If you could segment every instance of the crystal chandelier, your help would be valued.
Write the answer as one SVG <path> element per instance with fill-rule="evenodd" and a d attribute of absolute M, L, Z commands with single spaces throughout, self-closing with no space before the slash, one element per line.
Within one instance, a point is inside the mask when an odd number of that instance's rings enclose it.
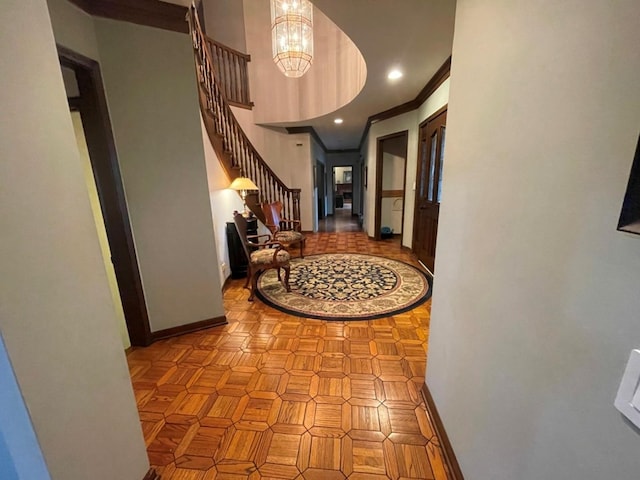
<path fill-rule="evenodd" d="M 272 47 L 274 61 L 286 77 L 296 78 L 300 77 L 306 73 L 312 64 L 313 50 L 313 6 L 309 0 L 271 0 L 271 13 Z"/>

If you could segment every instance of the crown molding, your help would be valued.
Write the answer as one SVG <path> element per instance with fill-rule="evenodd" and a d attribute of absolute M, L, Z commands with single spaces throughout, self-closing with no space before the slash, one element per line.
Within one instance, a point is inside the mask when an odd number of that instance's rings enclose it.
<path fill-rule="evenodd" d="M 187 7 L 168 3 L 156 0 L 68 0 L 72 3 L 90 15 L 133 23 L 163 29 L 180 33 L 188 33 L 188 25 L 186 21 Z"/>
<path fill-rule="evenodd" d="M 450 76 L 451 62 L 451 57 L 450 55 L 414 99 L 386 110 L 370 116 L 365 127 L 360 141 L 359 148 L 361 151 L 372 123 L 388 119 L 411 111 L 416 109 L 434 93 L 444 82 Z"/>

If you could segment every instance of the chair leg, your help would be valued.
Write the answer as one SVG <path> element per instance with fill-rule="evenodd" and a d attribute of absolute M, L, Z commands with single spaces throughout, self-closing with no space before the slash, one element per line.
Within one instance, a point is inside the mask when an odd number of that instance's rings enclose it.
<path fill-rule="evenodd" d="M 247 277 L 245 284 L 243 288 L 247 289 L 251 280 L 253 272 L 251 267 L 250 264 L 247 268 Z"/>
<path fill-rule="evenodd" d="M 289 265 L 285 267 L 283 267 L 285 271 L 284 280 L 284 285 L 286 289 L 287 292 L 290 292 L 291 290 L 289 283 L 290 269 Z"/>
<path fill-rule="evenodd" d="M 253 301 L 257 287 L 257 280 L 261 270 L 257 270 L 252 274 L 251 281 L 252 284 L 250 294 L 248 301 Z"/>
<path fill-rule="evenodd" d="M 306 239 L 300 242 L 300 256 L 302 260 L 304 257 L 304 249 L 306 241 Z"/>

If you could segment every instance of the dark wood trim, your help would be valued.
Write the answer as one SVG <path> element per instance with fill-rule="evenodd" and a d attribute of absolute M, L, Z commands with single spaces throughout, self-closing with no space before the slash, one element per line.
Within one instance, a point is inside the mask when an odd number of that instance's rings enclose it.
<path fill-rule="evenodd" d="M 81 99 L 78 95 L 78 97 L 69 97 L 67 98 L 69 107 L 71 111 L 79 111 L 80 109 L 81 103 Z"/>
<path fill-rule="evenodd" d="M 448 103 L 446 104 L 420 123 L 418 128 L 421 128 L 431 121 L 432 121 L 437 117 L 444 112 L 448 110 Z"/>
<path fill-rule="evenodd" d="M 365 140 L 367 139 L 368 135 L 371 125 L 371 121 L 368 119 L 362 134 L 358 149 L 360 150 L 361 152 L 364 145 Z"/>
<path fill-rule="evenodd" d="M 451 56 L 449 56 L 428 82 L 414 100 L 417 104 L 417 108 L 429 98 L 444 82 L 450 76 L 451 64 Z"/>
<path fill-rule="evenodd" d="M 242 103 L 227 99 L 227 103 L 231 106 L 232 106 L 245 109 L 252 110 L 253 106 L 255 105 L 253 101 L 248 104 Z"/>
<path fill-rule="evenodd" d="M 384 198 L 400 198 L 400 197 L 404 198 L 404 194 L 405 194 L 404 190 L 382 190 L 380 195 Z"/>
<path fill-rule="evenodd" d="M 69 0 L 74 4 L 90 15 L 113 19 L 163 29 L 180 33 L 189 33 L 186 17 L 188 11 L 187 7 L 155 0 Z"/>
<path fill-rule="evenodd" d="M 409 112 L 418 108 L 419 104 L 416 105 L 415 99 L 396 106 L 395 106 L 387 110 L 380 112 L 369 117 L 368 122 L 374 123 L 394 117 L 405 113 Z"/>
<path fill-rule="evenodd" d="M 426 383 L 421 387 L 421 392 L 425 402 L 426 408 L 432 421 L 435 432 L 442 448 L 443 455 L 449 471 L 452 477 L 452 480 L 465 480 L 461 470 L 454 451 L 443 424 L 432 396 Z"/>
<path fill-rule="evenodd" d="M 174 327 L 154 332 L 151 335 L 154 341 L 193 332 L 204 329 L 219 326 L 225 325 L 228 323 L 226 318 L 223 314 L 223 316 L 213 318 Z"/>
<path fill-rule="evenodd" d="M 364 129 L 359 146 L 359 150 L 361 150 L 370 129 L 371 124 L 380 121 L 388 119 L 416 109 L 433 94 L 438 87 L 450 76 L 451 62 L 451 55 L 440 67 L 414 99 L 386 110 L 370 116 Z"/>
<path fill-rule="evenodd" d="M 375 227 L 374 236 L 375 240 L 381 240 L 381 232 L 380 234 L 381 223 L 382 189 L 382 178 L 383 155 L 383 141 L 400 137 L 405 137 L 408 145 L 408 130 L 402 130 L 404 131 L 397 132 L 376 138 L 376 165 L 375 198 L 374 229 Z M 405 165 L 404 172 L 403 189 L 406 189 L 406 175 L 407 159 L 405 155 Z M 402 223 L 404 220 L 404 201 L 403 204 L 403 208 Z"/>
<path fill-rule="evenodd" d="M 99 198 L 106 231 L 128 331 L 131 344 L 135 346 L 146 346 L 152 342 L 147 309 L 129 217 L 111 124 L 99 64 L 95 61 L 66 48 L 58 45 L 58 52 L 60 65 L 74 70 L 81 98 L 76 103 L 82 119 L 83 127 Z"/>
<path fill-rule="evenodd" d="M 620 231 L 635 234 L 640 234 L 640 136 L 639 136 L 626 190 L 617 228 Z"/>
<path fill-rule="evenodd" d="M 355 149 L 340 149 L 326 150 L 325 153 L 328 154 L 337 154 L 360 153 L 360 151 L 361 150 L 353 148 Z"/>
<path fill-rule="evenodd" d="M 151 468 L 150 468 L 142 480 L 161 480 L 161 476 L 157 473 L 155 469 Z"/>

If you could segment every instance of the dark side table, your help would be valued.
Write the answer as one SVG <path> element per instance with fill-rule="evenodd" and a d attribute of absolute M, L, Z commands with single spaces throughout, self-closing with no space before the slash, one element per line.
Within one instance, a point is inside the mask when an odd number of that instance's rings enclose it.
<path fill-rule="evenodd" d="M 234 222 L 226 222 L 226 231 L 231 273 L 231 279 L 245 278 L 247 276 L 248 264 L 248 260 L 245 254 L 242 242 L 239 236 Z M 258 226 L 256 217 L 247 219 L 247 235 L 257 235 L 257 230 Z"/>

